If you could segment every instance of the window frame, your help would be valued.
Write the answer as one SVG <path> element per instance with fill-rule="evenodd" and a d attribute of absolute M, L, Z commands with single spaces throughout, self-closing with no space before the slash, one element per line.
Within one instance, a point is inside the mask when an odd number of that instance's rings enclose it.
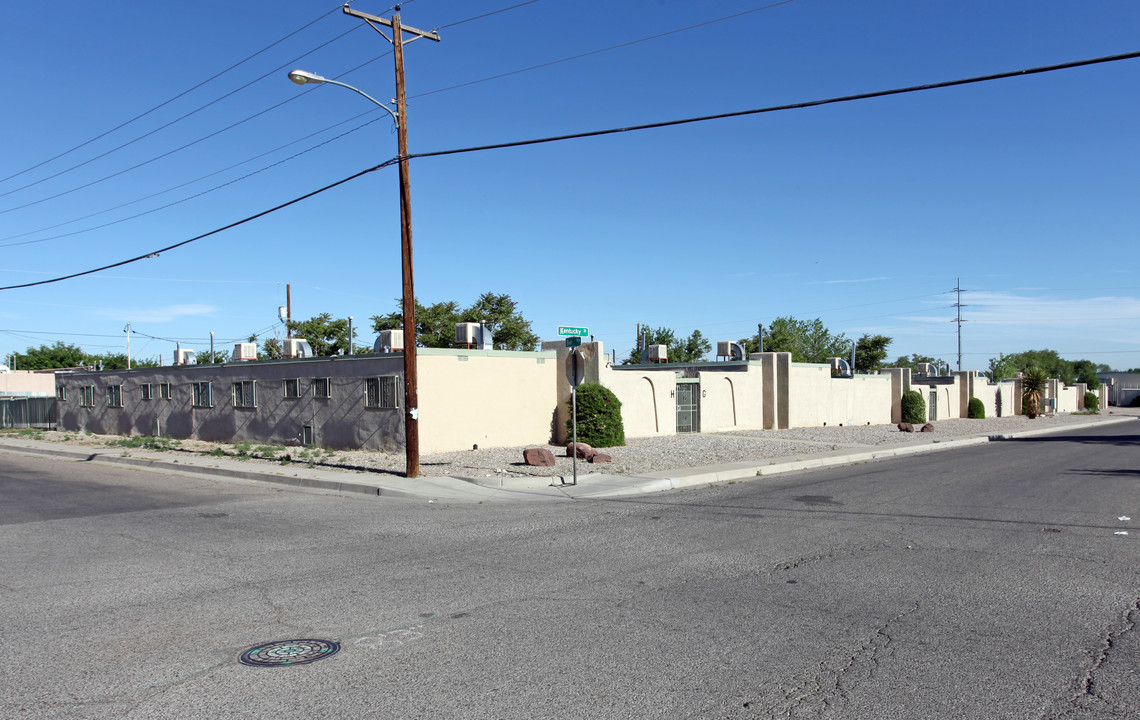
<path fill-rule="evenodd" d="M 191 406 L 198 408 L 214 408 L 212 392 L 212 381 L 197 381 L 191 383 L 192 388 Z M 203 399 L 203 390 L 205 396 Z M 205 403 L 201 402 L 204 399 Z"/>
<path fill-rule="evenodd" d="M 257 380 L 241 380 L 232 382 L 232 400 L 234 409 L 257 409 Z"/>
<path fill-rule="evenodd" d="M 165 400 L 171 400 L 171 383 L 167 382 L 165 383 L 159 383 L 159 398 Z"/>
<path fill-rule="evenodd" d="M 300 399 L 302 396 L 302 392 L 300 388 L 300 378 L 287 378 L 283 380 L 283 397 L 286 399 Z M 290 394 L 290 387 L 292 387 L 294 392 Z"/>
<path fill-rule="evenodd" d="M 313 396 L 316 399 L 329 400 L 332 396 L 331 391 L 332 389 L 330 377 L 324 377 L 320 378 L 313 378 L 311 383 Z M 317 389 L 322 386 L 324 387 L 324 394 L 321 394 Z"/>
<path fill-rule="evenodd" d="M 93 385 L 84 385 L 79 387 L 80 393 L 80 407 L 94 408 L 95 386 Z"/>
<path fill-rule="evenodd" d="M 117 385 L 106 385 L 107 395 L 107 401 L 108 407 L 120 408 L 124 407 L 123 400 L 123 387 L 122 383 Z"/>
<path fill-rule="evenodd" d="M 151 383 L 139 383 L 141 401 L 147 401 L 153 400 L 153 387 Z"/>
<path fill-rule="evenodd" d="M 365 378 L 364 400 L 366 409 L 396 409 L 400 408 L 398 375 L 386 375 Z"/>

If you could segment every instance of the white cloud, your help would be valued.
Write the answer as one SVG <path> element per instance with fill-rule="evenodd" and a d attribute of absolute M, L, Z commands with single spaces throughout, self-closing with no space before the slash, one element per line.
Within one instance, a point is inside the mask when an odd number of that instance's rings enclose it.
<path fill-rule="evenodd" d="M 124 309 L 102 308 L 96 312 L 101 315 L 135 323 L 147 322 L 152 323 L 159 323 L 172 321 L 184 317 L 193 317 L 210 316 L 216 314 L 220 308 L 215 306 L 202 304 L 187 304 L 162 307 L 155 307 Z"/>

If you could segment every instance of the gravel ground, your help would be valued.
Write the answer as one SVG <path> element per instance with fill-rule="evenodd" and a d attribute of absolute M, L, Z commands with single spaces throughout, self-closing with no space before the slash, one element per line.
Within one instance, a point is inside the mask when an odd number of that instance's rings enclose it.
<path fill-rule="evenodd" d="M 716 464 L 787 457 L 798 458 L 845 449 L 904 444 L 928 443 L 943 438 L 1037 430 L 1093 421 L 1091 416 L 1063 414 L 1052 417 L 1011 417 L 980 420 L 952 419 L 935 422 L 935 433 L 902 433 L 893 425 L 855 426 L 830 426 L 781 430 L 758 430 L 627 439 L 627 446 L 604 449 L 614 460 L 610 464 L 594 465 L 579 461 L 578 474 L 597 472 L 631 475 Z M 330 469 L 403 474 L 404 454 L 240 444 L 236 445 L 183 440 L 168 442 L 173 447 L 161 453 L 170 455 L 205 454 L 227 455 L 255 463 L 294 463 Z M 524 447 L 483 449 L 421 456 L 421 474 L 427 476 L 489 477 L 494 476 L 555 476 L 571 474 L 571 459 L 566 457 L 563 446 L 546 446 L 556 455 L 555 467 L 528 467 L 522 461 Z M 35 439 L 87 446 L 117 446 L 145 439 L 47 431 L 19 431 Z M 154 455 L 158 449 L 126 446 L 124 453 Z M 1112 408 L 1114 415 L 1137 414 L 1126 409 Z"/>

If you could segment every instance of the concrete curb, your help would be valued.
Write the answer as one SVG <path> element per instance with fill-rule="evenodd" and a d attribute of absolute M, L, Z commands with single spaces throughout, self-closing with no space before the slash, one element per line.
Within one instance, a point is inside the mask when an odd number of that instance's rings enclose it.
<path fill-rule="evenodd" d="M 182 475 L 204 475 L 285 485 L 304 488 L 410 500 L 445 499 L 460 501 L 526 496 L 548 499 L 584 499 L 648 494 L 697 486 L 742 481 L 803 470 L 848 465 L 882 459 L 949 450 L 995 442 L 1084 429 L 1095 426 L 1133 421 L 1139 418 L 1127 416 L 1056 427 L 989 435 L 936 439 L 932 442 L 854 451 L 842 451 L 801 459 L 779 458 L 762 462 L 750 461 L 628 476 L 599 473 L 579 474 L 577 485 L 564 484 L 568 476 L 489 477 L 481 478 L 451 476 L 426 478 L 418 491 L 411 491 L 377 482 L 320 478 L 312 475 L 339 473 L 343 471 L 303 469 L 293 476 L 262 470 L 229 468 L 190 462 L 185 463 L 140 455 L 122 455 L 113 450 L 46 447 L 50 443 L 18 444 L 0 438 L 0 449 L 29 455 L 64 457 L 72 460 L 139 467 Z M 461 490 L 462 486 L 488 490 L 485 495 Z M 448 489 L 449 482 L 462 484 Z"/>

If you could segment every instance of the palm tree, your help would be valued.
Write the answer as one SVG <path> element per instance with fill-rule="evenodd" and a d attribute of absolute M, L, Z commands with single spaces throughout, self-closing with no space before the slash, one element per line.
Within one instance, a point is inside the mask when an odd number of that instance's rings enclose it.
<path fill-rule="evenodd" d="M 1034 366 L 1029 366 L 1021 379 L 1022 394 L 1027 414 L 1032 420 L 1040 411 L 1040 405 L 1042 397 L 1046 391 L 1048 380 L 1046 373 L 1041 368 Z"/>

